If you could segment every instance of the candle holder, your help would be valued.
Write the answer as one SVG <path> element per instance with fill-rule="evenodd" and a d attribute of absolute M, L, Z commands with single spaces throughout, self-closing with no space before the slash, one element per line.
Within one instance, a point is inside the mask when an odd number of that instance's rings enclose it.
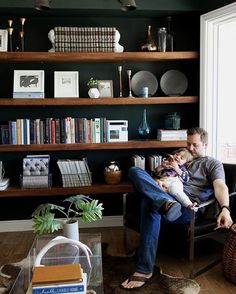
<path fill-rule="evenodd" d="M 123 97 L 122 92 L 122 66 L 118 66 L 119 78 L 119 97 Z"/>
<path fill-rule="evenodd" d="M 26 19 L 24 18 L 20 18 L 21 27 L 21 31 L 19 33 L 21 40 L 21 51 L 24 52 L 24 34 L 25 36 L 24 31 L 24 26 Z"/>
<path fill-rule="evenodd" d="M 24 33 L 25 32 L 21 31 L 19 33 L 21 41 L 21 51 L 24 52 Z"/>
<path fill-rule="evenodd" d="M 12 45 L 12 41 L 13 27 L 12 29 L 13 20 L 9 19 L 11 20 L 8 20 L 9 28 L 8 27 L 9 41 L 9 47 L 11 53 L 13 50 Z"/>
<path fill-rule="evenodd" d="M 128 97 L 130 98 L 134 98 L 133 97 L 131 89 L 131 70 L 127 70 L 128 79 L 129 93 Z"/>

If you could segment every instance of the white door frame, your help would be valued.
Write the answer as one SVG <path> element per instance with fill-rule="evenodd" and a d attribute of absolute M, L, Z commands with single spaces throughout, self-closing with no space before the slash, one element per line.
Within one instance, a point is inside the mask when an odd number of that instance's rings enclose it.
<path fill-rule="evenodd" d="M 200 21 L 201 30 L 200 31 L 200 126 L 207 130 L 209 134 L 209 139 L 208 154 L 217 158 L 217 153 L 218 139 L 217 135 L 218 119 L 218 79 L 219 75 L 218 66 L 220 57 L 219 54 L 219 41 L 220 43 L 219 27 L 236 19 L 236 4 L 235 2 L 231 4 L 202 15 Z"/>

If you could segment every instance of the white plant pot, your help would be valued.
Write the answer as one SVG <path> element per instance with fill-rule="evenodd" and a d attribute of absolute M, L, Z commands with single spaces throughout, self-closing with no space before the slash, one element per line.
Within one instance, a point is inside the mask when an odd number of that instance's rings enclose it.
<path fill-rule="evenodd" d="M 64 223 L 63 226 L 63 235 L 67 238 L 72 239 L 78 241 L 79 241 L 79 226 L 78 221 L 76 221 L 72 223 Z"/>
<path fill-rule="evenodd" d="M 92 98 L 99 98 L 100 97 L 100 93 L 98 89 L 96 88 L 90 88 L 88 92 L 89 97 Z"/>

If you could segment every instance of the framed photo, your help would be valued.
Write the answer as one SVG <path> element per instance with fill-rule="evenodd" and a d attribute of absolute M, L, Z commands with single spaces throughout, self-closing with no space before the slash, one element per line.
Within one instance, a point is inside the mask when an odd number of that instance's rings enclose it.
<path fill-rule="evenodd" d="M 57 98 L 64 98 L 79 97 L 79 72 L 77 71 L 55 71 L 54 74 L 54 97 Z"/>
<path fill-rule="evenodd" d="M 8 46 L 8 31 L 6 30 L 0 30 L 0 52 L 7 52 Z"/>
<path fill-rule="evenodd" d="M 113 81 L 111 80 L 99 80 L 98 89 L 100 93 L 100 97 L 103 98 L 113 97 Z"/>
<path fill-rule="evenodd" d="M 14 93 L 44 93 L 44 70 L 14 70 Z"/>

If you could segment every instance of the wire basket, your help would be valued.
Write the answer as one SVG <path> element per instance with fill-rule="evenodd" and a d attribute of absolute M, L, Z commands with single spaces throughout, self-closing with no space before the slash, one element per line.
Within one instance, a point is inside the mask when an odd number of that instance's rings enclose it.
<path fill-rule="evenodd" d="M 228 280 L 235 284 L 236 284 L 236 224 L 232 225 L 231 229 L 226 241 L 224 248 L 223 255 L 223 259 L 222 263 L 223 267 L 223 271 L 224 275 L 226 278 Z"/>

